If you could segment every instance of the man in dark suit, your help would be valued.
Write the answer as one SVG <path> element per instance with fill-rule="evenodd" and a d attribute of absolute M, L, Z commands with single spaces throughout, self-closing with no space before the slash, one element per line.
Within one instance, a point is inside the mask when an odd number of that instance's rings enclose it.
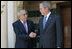
<path fill-rule="evenodd" d="M 16 39 L 15 48 L 32 48 L 36 46 L 35 43 L 36 45 L 35 40 L 36 33 L 32 33 L 34 32 L 34 25 L 32 21 L 26 19 L 28 18 L 27 14 L 27 11 L 25 10 L 20 10 L 18 13 L 19 20 L 17 20 L 17 21 L 13 23 L 13 27 L 16 35 Z"/>
<path fill-rule="evenodd" d="M 62 24 L 61 21 L 60 16 L 59 16 L 55 14 L 50 11 L 50 3 L 49 3 L 45 1 L 45 2 L 40 3 L 40 8 L 39 6 L 40 10 L 40 11 L 43 16 L 44 17 L 40 18 L 39 25 L 39 30 L 38 34 L 41 34 L 40 35 L 40 41 L 39 42 L 40 48 L 62 48 L 63 36 L 62 28 Z M 41 33 L 39 33 L 39 32 L 40 32 Z"/>

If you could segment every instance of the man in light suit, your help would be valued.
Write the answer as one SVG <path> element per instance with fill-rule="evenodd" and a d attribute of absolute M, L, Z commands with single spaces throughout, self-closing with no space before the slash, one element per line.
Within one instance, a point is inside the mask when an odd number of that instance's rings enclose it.
<path fill-rule="evenodd" d="M 40 35 L 40 37 L 39 46 L 41 48 L 62 48 L 63 42 L 63 38 L 62 25 L 60 16 L 59 16 L 55 14 L 50 11 L 50 5 L 51 7 L 50 3 L 49 3 L 45 1 L 45 2 L 40 3 L 39 7 L 40 9 L 40 11 L 43 16 L 43 17 L 40 18 L 39 25 L 39 29 L 37 34 L 41 34 Z M 39 32 L 40 32 L 41 33 L 39 33 Z"/>
<path fill-rule="evenodd" d="M 28 20 L 27 11 L 25 10 L 21 10 L 18 12 L 18 16 L 19 20 L 17 20 L 17 21 L 13 23 L 13 27 L 16 35 L 16 39 L 15 48 L 32 48 L 36 46 L 35 43 L 36 45 L 35 40 L 36 33 L 32 33 L 34 32 L 34 23 L 32 21 Z"/>

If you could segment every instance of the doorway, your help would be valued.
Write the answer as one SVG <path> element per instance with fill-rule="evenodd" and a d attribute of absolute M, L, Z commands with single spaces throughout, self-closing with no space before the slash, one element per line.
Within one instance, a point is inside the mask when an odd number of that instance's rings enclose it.
<path fill-rule="evenodd" d="M 63 25 L 63 30 L 64 38 L 64 42 L 63 45 L 64 43 L 64 48 L 71 48 L 71 2 L 65 2 L 63 3 L 57 3 L 57 13 L 62 17 Z"/>

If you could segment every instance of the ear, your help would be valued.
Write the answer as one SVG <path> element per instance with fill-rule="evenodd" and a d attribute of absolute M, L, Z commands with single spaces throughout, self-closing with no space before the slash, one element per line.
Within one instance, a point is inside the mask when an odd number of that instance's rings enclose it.
<path fill-rule="evenodd" d="M 49 8 L 46 8 L 46 10 L 49 10 Z"/>
<path fill-rule="evenodd" d="M 49 8 L 46 8 L 46 11 L 49 11 Z"/>
<path fill-rule="evenodd" d="M 45 8 L 45 11 L 48 11 L 48 8 Z"/>
<path fill-rule="evenodd" d="M 20 18 L 20 16 L 17 17 Z"/>

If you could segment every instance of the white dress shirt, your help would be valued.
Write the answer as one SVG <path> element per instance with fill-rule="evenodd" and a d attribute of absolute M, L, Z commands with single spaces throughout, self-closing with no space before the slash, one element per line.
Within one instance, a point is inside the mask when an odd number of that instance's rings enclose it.
<path fill-rule="evenodd" d="M 46 21 L 46 23 L 51 13 L 50 11 L 47 15 Z"/>

